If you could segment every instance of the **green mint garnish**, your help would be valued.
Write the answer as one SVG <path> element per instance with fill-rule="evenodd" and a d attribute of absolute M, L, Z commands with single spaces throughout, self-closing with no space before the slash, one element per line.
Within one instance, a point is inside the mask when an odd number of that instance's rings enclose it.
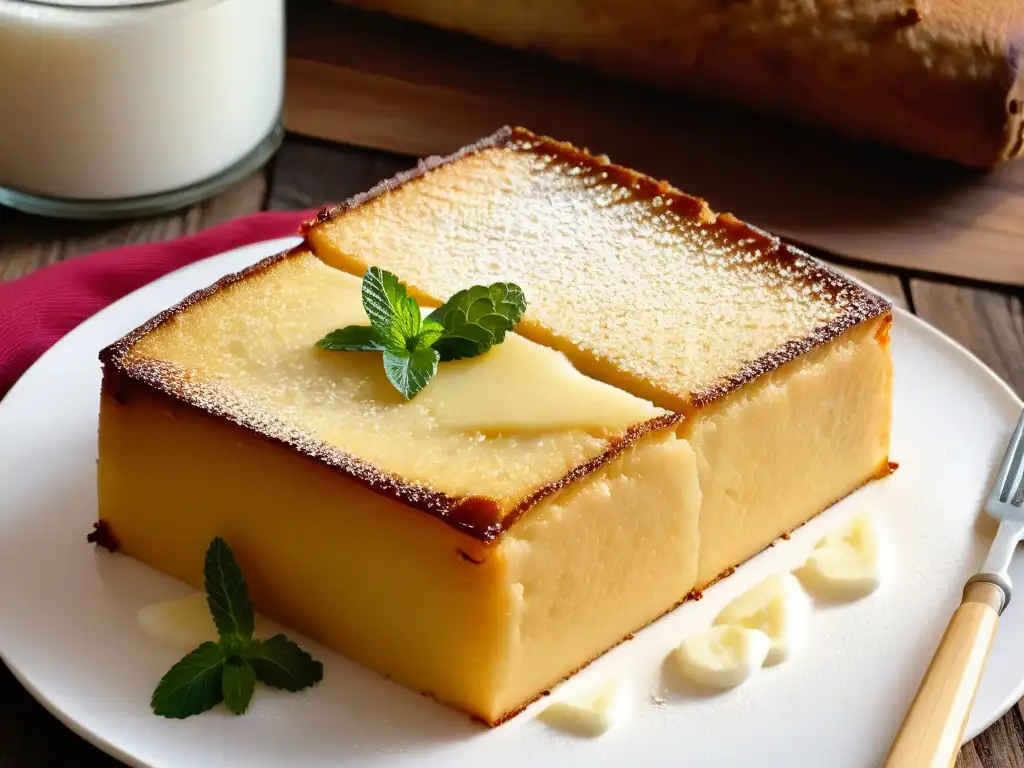
<path fill-rule="evenodd" d="M 400 283 L 395 275 L 376 267 L 372 267 L 367 270 L 362 282 L 361 293 L 363 306 L 372 327 L 388 348 L 404 348 L 409 339 L 414 339 L 420 331 L 421 317 L 418 304 L 412 297 L 408 296 L 404 285 Z"/>
<path fill-rule="evenodd" d="M 298 691 L 310 684 L 308 681 L 318 682 L 322 677 L 322 665 L 314 660 L 294 642 L 279 634 L 261 642 L 253 648 L 247 660 L 255 672 L 257 678 L 266 685 L 290 691 Z"/>
<path fill-rule="evenodd" d="M 485 353 L 490 347 L 503 341 L 505 334 L 515 328 L 526 309 L 526 300 L 522 289 L 514 283 L 496 283 L 489 286 L 476 286 L 457 292 L 442 306 L 428 316 L 428 320 L 435 320 L 443 326 L 444 333 L 433 346 L 438 350 L 442 362 L 475 356 Z"/>
<path fill-rule="evenodd" d="M 429 316 L 423 319 L 420 331 L 414 341 L 414 350 L 426 349 L 433 347 L 436 343 L 446 332 L 445 326 L 431 316 Z"/>
<path fill-rule="evenodd" d="M 409 399 L 423 388 L 436 372 L 440 354 L 434 349 L 428 347 L 411 351 L 401 348 L 389 348 L 385 350 L 383 357 L 385 372 L 390 382 Z"/>
<path fill-rule="evenodd" d="M 223 701 L 231 713 L 242 714 L 248 710 L 257 680 L 269 686 L 295 691 L 314 685 L 322 679 L 322 665 L 284 635 L 277 635 L 265 641 L 254 638 L 255 614 L 244 577 L 230 549 L 218 536 L 209 545 L 204 564 L 204 581 L 209 608 L 219 635 L 219 642 L 206 641 L 174 665 L 158 683 L 151 700 L 154 713 L 164 717 L 180 719 L 205 712 Z"/>
<path fill-rule="evenodd" d="M 155 714 L 170 718 L 184 718 L 201 713 L 219 704 L 224 699 L 221 681 L 225 659 L 224 650 L 218 643 L 205 642 L 178 662 L 166 673 L 157 686 L 151 701 Z"/>
<path fill-rule="evenodd" d="M 504 340 L 506 334 L 516 328 L 528 304 L 522 289 L 514 283 L 496 283 L 489 286 L 477 285 L 456 293 L 441 307 L 421 319 L 420 307 L 396 276 L 378 267 L 370 267 L 363 278 L 361 295 L 364 309 L 370 322 L 370 326 L 348 326 L 329 333 L 317 342 L 318 347 L 332 351 L 382 351 L 386 378 L 408 399 L 414 397 L 436 373 L 438 363 L 479 356 Z"/>
<path fill-rule="evenodd" d="M 254 611 L 243 575 L 232 553 L 223 539 L 216 537 L 207 550 L 204 567 L 204 585 L 211 614 L 221 640 L 233 643 L 240 647 L 252 639 L 255 624 Z"/>
<path fill-rule="evenodd" d="M 238 658 L 231 658 L 223 665 L 222 682 L 223 699 L 227 708 L 234 714 L 244 714 L 248 708 L 254 693 L 256 678 L 255 670 L 246 660 Z"/>
<path fill-rule="evenodd" d="M 384 342 L 375 329 L 369 326 L 349 326 L 330 333 L 318 342 L 318 346 L 328 350 L 337 351 L 383 351 L 387 348 Z"/>

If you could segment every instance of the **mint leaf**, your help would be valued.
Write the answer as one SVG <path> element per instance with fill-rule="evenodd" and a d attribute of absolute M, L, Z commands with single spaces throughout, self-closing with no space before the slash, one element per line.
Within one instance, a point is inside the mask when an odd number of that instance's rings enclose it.
<path fill-rule="evenodd" d="M 318 347 L 334 351 L 382 351 L 386 377 L 408 399 L 414 397 L 436 373 L 438 363 L 479 356 L 503 341 L 506 334 L 518 325 L 528 305 L 522 289 L 514 283 L 495 283 L 488 286 L 478 285 L 456 293 L 441 307 L 421 319 L 419 306 L 395 275 L 378 267 L 368 267 L 362 282 L 362 302 L 371 327 L 351 326 L 333 331 L 316 343 Z"/>
<path fill-rule="evenodd" d="M 361 292 L 363 306 L 372 327 L 377 331 L 387 348 L 406 348 L 408 342 L 420 333 L 421 319 L 418 303 L 411 297 L 407 295 L 406 289 L 393 274 L 377 267 L 369 267 L 363 278 Z"/>
<path fill-rule="evenodd" d="M 443 336 L 433 345 L 439 354 L 440 362 L 446 362 L 479 356 L 489 350 L 493 343 L 494 336 L 483 327 L 463 323 Z"/>
<path fill-rule="evenodd" d="M 429 348 L 445 333 L 445 329 L 443 325 L 427 316 L 422 322 L 421 330 L 414 340 L 412 351 Z"/>
<path fill-rule="evenodd" d="M 207 550 L 204 567 L 204 584 L 211 613 L 222 642 L 240 644 L 250 640 L 253 634 L 255 621 L 254 612 L 245 580 L 232 552 L 222 538 L 216 536 Z"/>
<path fill-rule="evenodd" d="M 151 698 L 151 706 L 157 715 L 181 719 L 206 711 L 222 701 L 231 712 L 241 715 L 247 711 L 253 697 L 257 678 L 275 687 L 296 691 L 320 681 L 323 674 L 322 665 L 282 634 L 265 641 L 253 638 L 255 615 L 244 578 L 232 553 L 223 539 L 217 537 L 212 540 L 204 561 L 204 578 L 209 607 L 220 635 L 220 642 L 205 642 L 174 665 L 159 682 Z"/>
<path fill-rule="evenodd" d="M 318 347 L 332 351 L 384 351 L 386 346 L 378 331 L 371 326 L 357 326 L 353 325 L 331 332 L 317 342 Z"/>
<path fill-rule="evenodd" d="M 414 397 L 436 373 L 440 353 L 430 347 L 411 351 L 407 349 L 387 349 L 384 353 L 383 359 L 386 375 L 390 382 L 408 399 Z"/>
<path fill-rule="evenodd" d="M 256 678 L 255 671 L 249 663 L 241 658 L 233 657 L 224 663 L 222 678 L 222 688 L 224 703 L 231 712 L 238 715 L 244 714 L 248 708 L 254 693 Z"/>
<path fill-rule="evenodd" d="M 518 324 L 519 320 L 526 311 L 527 303 L 525 295 L 521 287 L 514 283 L 502 283 L 491 284 L 488 289 L 490 297 L 498 309 L 500 314 L 509 318 L 515 317 L 513 328 Z"/>
<path fill-rule="evenodd" d="M 430 314 L 426 320 L 440 322 L 446 331 L 433 345 L 439 353 L 442 362 L 481 355 L 494 345 L 502 342 L 506 333 L 514 329 L 518 324 L 526 308 L 525 296 L 521 288 L 513 283 L 496 283 L 489 286 L 478 285 L 456 293 L 440 308 Z"/>
<path fill-rule="evenodd" d="M 294 692 L 313 685 L 322 680 L 323 672 L 322 664 L 315 660 L 295 643 L 279 633 L 263 642 L 258 641 L 251 646 L 247 660 L 255 672 L 256 677 L 264 684 Z"/>
<path fill-rule="evenodd" d="M 169 718 L 181 719 L 209 710 L 223 700 L 222 675 L 225 659 L 223 650 L 219 644 L 212 642 L 204 642 L 174 665 L 162 678 L 152 696 L 151 705 L 155 714 Z"/>

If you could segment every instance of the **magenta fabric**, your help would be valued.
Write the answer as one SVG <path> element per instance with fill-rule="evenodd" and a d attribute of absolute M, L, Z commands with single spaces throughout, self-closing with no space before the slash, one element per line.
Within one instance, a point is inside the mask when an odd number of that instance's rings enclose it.
<path fill-rule="evenodd" d="M 199 260 L 251 243 L 298 234 L 300 224 L 315 215 L 315 211 L 265 212 L 236 219 L 189 236 L 162 242 L 134 245 L 98 252 L 45 267 L 23 278 L 0 284 L 0 398 L 4 395 L 23 373 L 52 345 L 80 323 L 116 300 L 166 274 Z"/>

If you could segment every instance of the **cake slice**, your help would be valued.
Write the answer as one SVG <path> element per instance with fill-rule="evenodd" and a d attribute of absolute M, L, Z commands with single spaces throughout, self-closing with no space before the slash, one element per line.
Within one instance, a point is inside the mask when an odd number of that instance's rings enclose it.
<path fill-rule="evenodd" d="M 257 610 L 414 689 L 496 725 L 602 653 L 864 483 L 887 473 L 891 400 L 890 307 L 886 301 L 803 254 L 667 185 L 517 128 L 383 184 L 310 223 L 305 246 L 265 260 L 190 297 L 104 350 L 99 433 L 99 516 L 124 552 L 199 588 L 203 553 L 215 535 L 228 541 L 247 576 Z M 326 352 L 315 343 L 334 328 L 366 324 L 359 279 L 371 264 L 394 272 L 427 307 L 473 284 L 512 281 L 523 287 L 529 307 L 515 331 L 480 357 L 443 363 L 423 390 L 407 400 L 386 380 L 379 352 Z"/>
<path fill-rule="evenodd" d="M 386 380 L 379 352 L 325 352 L 315 342 L 334 328 L 366 323 L 358 279 L 326 265 L 302 248 L 274 256 L 189 297 L 102 352 L 98 478 L 98 515 L 123 552 L 201 589 L 203 555 L 213 536 L 223 536 L 239 559 L 258 610 L 414 690 L 495 724 L 687 597 L 697 583 L 699 493 L 695 452 L 676 432 L 684 417 L 579 373 L 563 354 L 513 334 L 478 358 L 443 363 L 424 390 L 408 401 Z"/>
<path fill-rule="evenodd" d="M 324 262 L 359 276 L 371 264 L 399 273 L 422 303 L 437 304 L 467 281 L 511 280 L 522 286 L 531 301 L 518 333 L 564 353 L 581 372 L 687 417 L 679 432 L 695 450 L 702 498 L 698 586 L 707 584 L 868 481 L 888 473 L 891 396 L 890 303 L 805 254 L 661 182 L 523 129 L 505 129 L 449 157 L 433 159 L 319 215 L 306 229 L 309 245 Z"/>

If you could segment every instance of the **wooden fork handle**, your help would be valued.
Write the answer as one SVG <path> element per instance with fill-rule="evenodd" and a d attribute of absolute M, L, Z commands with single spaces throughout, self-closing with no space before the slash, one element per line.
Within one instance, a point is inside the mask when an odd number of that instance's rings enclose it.
<path fill-rule="evenodd" d="M 886 768 L 944 768 L 954 764 L 995 634 L 1004 601 L 1004 593 L 997 584 L 976 580 L 965 587 L 961 604 L 953 614 L 893 744 L 885 764 Z"/>

